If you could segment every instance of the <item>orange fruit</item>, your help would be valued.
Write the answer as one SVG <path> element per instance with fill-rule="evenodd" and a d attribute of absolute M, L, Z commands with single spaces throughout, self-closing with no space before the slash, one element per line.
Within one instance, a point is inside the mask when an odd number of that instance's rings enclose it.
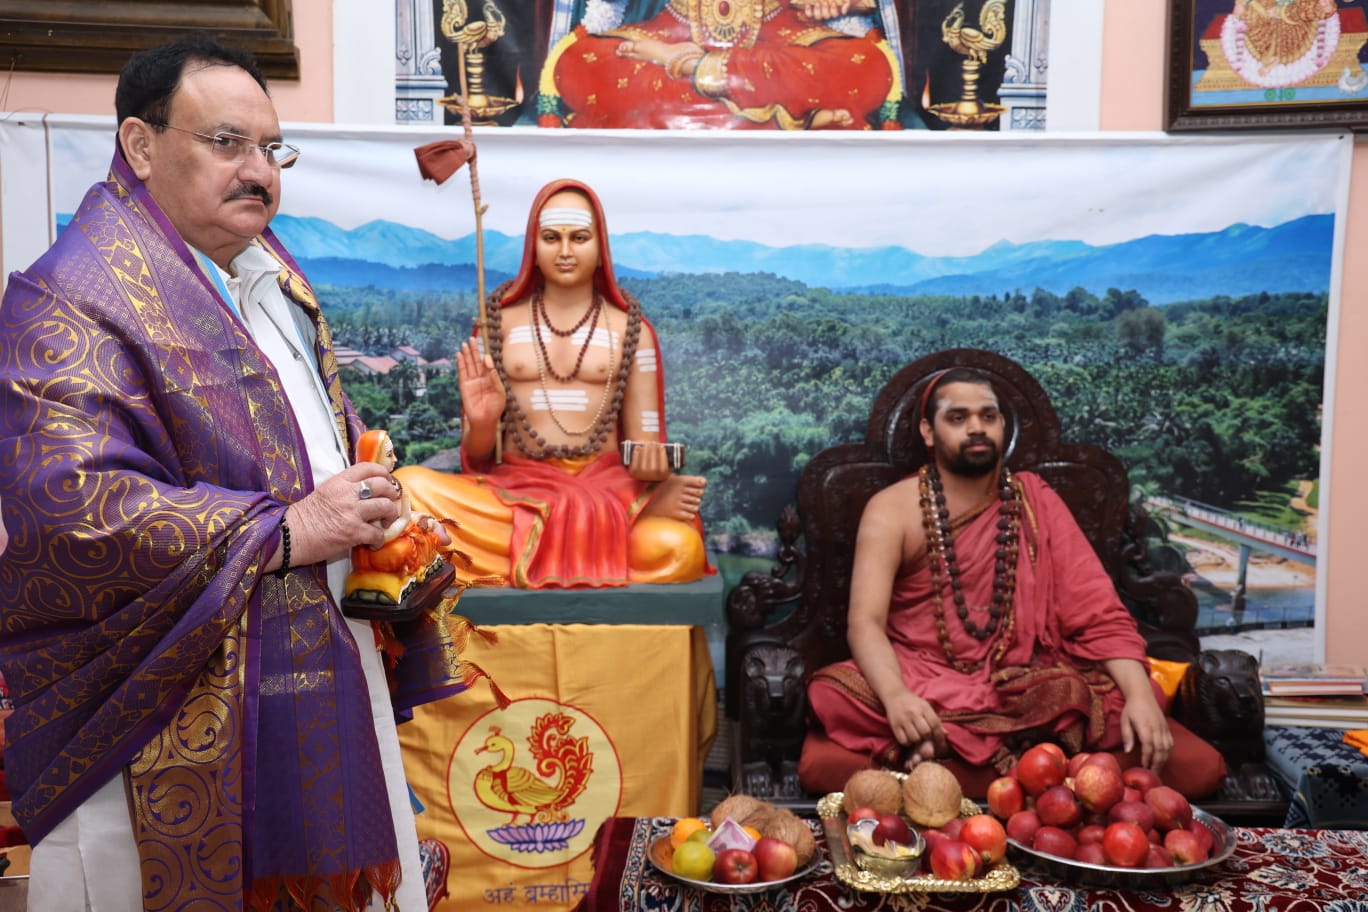
<path fill-rule="evenodd" d="M 742 826 L 743 830 L 755 840 L 758 842 L 762 835 L 758 830 L 750 826 Z"/>
<path fill-rule="evenodd" d="M 670 843 L 673 848 L 678 847 L 696 833 L 701 831 L 706 832 L 708 827 L 707 823 L 699 818 L 681 817 L 674 825 L 670 837 Z"/>
<path fill-rule="evenodd" d="M 678 876 L 699 881 L 710 881 L 716 859 L 713 850 L 703 842 L 687 840 L 674 850 L 671 861 L 671 871 Z"/>

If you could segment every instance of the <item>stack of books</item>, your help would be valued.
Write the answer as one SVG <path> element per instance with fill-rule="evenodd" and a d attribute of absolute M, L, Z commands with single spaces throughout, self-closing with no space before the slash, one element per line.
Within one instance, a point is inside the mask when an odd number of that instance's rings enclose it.
<path fill-rule="evenodd" d="M 1358 729 L 1368 728 L 1368 666 L 1309 663 L 1290 663 L 1264 666 L 1260 670 L 1265 709 L 1265 726 L 1295 726 Z"/>

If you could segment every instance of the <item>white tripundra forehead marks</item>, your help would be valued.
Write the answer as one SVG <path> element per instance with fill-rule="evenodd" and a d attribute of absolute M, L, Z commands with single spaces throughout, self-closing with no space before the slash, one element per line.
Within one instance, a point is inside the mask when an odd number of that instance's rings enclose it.
<path fill-rule="evenodd" d="M 539 217 L 539 223 L 540 227 L 560 226 L 593 227 L 593 216 L 590 211 L 575 208 L 547 207 L 542 210 Z"/>

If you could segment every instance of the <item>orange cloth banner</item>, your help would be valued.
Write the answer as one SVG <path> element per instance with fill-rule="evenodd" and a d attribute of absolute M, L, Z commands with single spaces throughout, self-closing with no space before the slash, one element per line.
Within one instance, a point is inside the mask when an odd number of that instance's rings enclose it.
<path fill-rule="evenodd" d="M 408 779 L 424 809 L 417 816 L 419 837 L 440 839 L 450 849 L 449 897 L 436 908 L 445 912 L 496 909 L 570 910 L 584 894 L 592 877 L 590 845 L 601 822 L 611 816 L 684 816 L 699 812 L 703 764 L 716 733 L 717 699 L 713 668 L 703 628 L 682 626 L 533 624 L 493 626 L 499 642 L 491 645 L 473 637 L 465 656 L 488 672 L 513 702 L 501 711 L 486 690 L 476 688 L 450 699 L 418 707 L 413 720 L 399 727 Z"/>

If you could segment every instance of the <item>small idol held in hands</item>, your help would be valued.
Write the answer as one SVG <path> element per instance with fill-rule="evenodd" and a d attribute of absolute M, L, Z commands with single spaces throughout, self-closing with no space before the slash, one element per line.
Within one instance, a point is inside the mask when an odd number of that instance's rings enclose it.
<path fill-rule="evenodd" d="M 437 581 L 449 582 L 455 575 L 444 559 L 442 548 L 450 541 L 439 522 L 429 515 L 414 513 L 407 493 L 396 479 L 395 483 L 400 492 L 397 517 L 388 524 L 377 520 L 375 524 L 384 529 L 384 542 L 377 547 L 357 546 L 352 551 L 352 570 L 347 578 L 343 607 L 348 614 L 376 619 L 390 615 L 403 616 L 424 606 L 412 600 L 421 591 L 424 603 L 441 596 L 445 586 L 427 586 Z M 358 443 L 357 461 L 375 462 L 393 472 L 397 463 L 393 442 L 386 429 L 365 431 Z M 358 495 L 365 499 L 370 493 L 364 481 Z"/>

